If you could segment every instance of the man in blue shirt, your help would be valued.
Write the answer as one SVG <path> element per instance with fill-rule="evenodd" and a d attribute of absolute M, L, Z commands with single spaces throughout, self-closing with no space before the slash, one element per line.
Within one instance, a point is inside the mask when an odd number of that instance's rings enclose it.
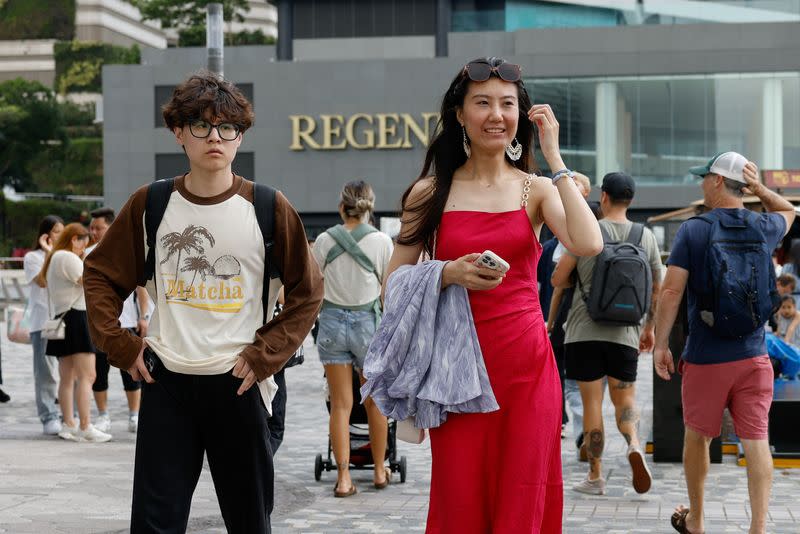
<path fill-rule="evenodd" d="M 666 381 L 675 370 L 668 340 L 684 291 L 688 286 L 689 333 L 679 367 L 682 377 L 682 397 L 685 431 L 684 464 L 690 507 L 679 506 L 672 517 L 673 527 L 680 532 L 704 533 L 703 506 L 704 484 L 709 468 L 709 443 L 720 434 L 723 409 L 729 408 L 746 455 L 751 514 L 750 534 L 765 533 L 772 476 L 772 460 L 767 437 L 768 414 L 772 399 L 773 373 L 767 354 L 763 326 L 740 338 L 719 337 L 708 325 L 699 310 L 699 298 L 707 292 L 704 275 L 711 225 L 700 219 L 691 219 L 682 224 L 675 238 L 658 304 L 654 356 L 655 371 Z M 743 220 L 744 208 L 742 197 L 746 193 L 758 196 L 766 212 L 758 215 L 757 221 L 767 242 L 767 250 L 773 250 L 785 235 L 794 220 L 794 206 L 759 182 L 757 166 L 736 152 L 726 152 L 713 157 L 706 166 L 691 168 L 690 173 L 701 177 L 705 204 L 717 217 Z"/>

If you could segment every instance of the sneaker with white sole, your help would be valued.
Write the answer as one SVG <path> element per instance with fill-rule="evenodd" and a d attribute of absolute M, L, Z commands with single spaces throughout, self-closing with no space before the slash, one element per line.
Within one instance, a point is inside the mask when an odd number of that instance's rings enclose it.
<path fill-rule="evenodd" d="M 80 441 L 78 437 L 79 427 L 77 424 L 71 427 L 70 425 L 62 424 L 61 430 L 56 434 L 62 439 L 70 441 Z"/>
<path fill-rule="evenodd" d="M 79 441 L 85 442 L 89 442 L 98 443 L 110 441 L 113 437 L 111 435 L 101 431 L 97 429 L 94 425 L 90 424 L 86 430 L 78 430 L 77 435 Z"/>
<path fill-rule="evenodd" d="M 62 429 L 62 425 L 60 419 L 52 419 L 43 423 L 43 435 L 58 435 Z"/>
<path fill-rule="evenodd" d="M 629 445 L 627 455 L 632 471 L 633 486 L 636 492 L 640 494 L 648 492 L 651 487 L 652 481 L 652 476 L 646 462 L 644 453 L 639 446 Z"/>
<path fill-rule="evenodd" d="M 110 432 L 111 424 L 110 417 L 107 413 L 102 415 L 99 415 L 95 421 L 94 426 L 100 431 L 104 433 Z"/>
<path fill-rule="evenodd" d="M 593 495 L 604 495 L 606 483 L 604 478 L 600 477 L 594 480 L 590 479 L 589 480 L 588 475 L 585 479 L 577 485 L 573 486 L 573 490 L 581 493 Z"/>
<path fill-rule="evenodd" d="M 128 431 L 132 433 L 137 433 L 138 427 L 138 415 L 136 416 L 129 416 L 128 427 Z"/>

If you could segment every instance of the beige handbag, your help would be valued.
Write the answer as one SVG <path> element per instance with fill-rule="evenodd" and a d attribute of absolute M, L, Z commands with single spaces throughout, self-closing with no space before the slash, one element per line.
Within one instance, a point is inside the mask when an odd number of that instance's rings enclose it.
<path fill-rule="evenodd" d="M 60 317 L 49 319 L 46 321 L 41 331 L 41 338 L 49 340 L 65 340 L 65 328 L 64 317 L 80 299 L 82 295 L 82 293 Z M 49 303 L 49 296 L 48 298 L 48 305 Z"/>

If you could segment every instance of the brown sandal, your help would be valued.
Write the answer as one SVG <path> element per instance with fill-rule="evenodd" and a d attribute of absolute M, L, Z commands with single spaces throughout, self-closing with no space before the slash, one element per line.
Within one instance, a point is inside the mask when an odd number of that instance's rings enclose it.
<path fill-rule="evenodd" d="M 385 478 L 384 482 L 380 483 L 374 483 L 375 488 L 380 490 L 385 488 L 390 484 L 391 480 L 392 473 L 390 469 L 391 468 L 386 467 L 385 470 Z"/>
<path fill-rule="evenodd" d="M 674 529 L 678 532 L 682 534 L 693 534 L 687 529 L 686 524 L 686 517 L 690 511 L 688 508 L 684 508 L 683 510 L 677 511 L 672 514 L 671 519 L 671 524 Z"/>
<path fill-rule="evenodd" d="M 343 492 L 338 492 L 338 481 L 334 488 L 334 497 L 339 498 L 344 498 L 349 497 L 357 493 L 357 489 L 355 485 L 351 482 L 351 487 L 349 491 Z"/>

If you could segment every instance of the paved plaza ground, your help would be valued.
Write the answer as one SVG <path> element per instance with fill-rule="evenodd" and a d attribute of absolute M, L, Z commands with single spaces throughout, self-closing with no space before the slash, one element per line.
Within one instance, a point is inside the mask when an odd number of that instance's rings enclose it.
<path fill-rule="evenodd" d="M 0 405 L 0 533 L 84 533 L 125 532 L 128 525 L 135 437 L 127 431 L 127 413 L 119 374 L 112 368 L 110 400 L 114 441 L 103 444 L 73 443 L 42 435 L 35 408 L 30 347 L 9 343 L 2 328 L 3 389 L 13 397 L 10 403 Z M 276 504 L 272 522 L 275 533 L 404 533 L 424 531 L 430 478 L 430 451 L 427 443 L 420 446 L 399 443 L 400 454 L 407 456 L 408 474 L 406 484 L 395 483 L 380 492 L 372 487 L 370 470 L 353 472 L 360 493 L 348 499 L 333 499 L 334 472 L 324 473 L 320 482 L 314 481 L 314 455 L 326 452 L 328 418 L 324 402 L 322 368 L 309 338 L 306 343 L 306 364 L 286 371 L 289 398 L 285 441 L 276 458 Z M 605 461 L 608 495 L 597 498 L 574 493 L 570 488 L 584 476 L 586 465 L 577 463 L 571 437 L 562 442 L 565 486 L 564 533 L 673 533 L 668 520 L 676 503 L 686 503 L 686 491 L 680 464 L 650 464 L 655 478 L 651 492 L 639 496 L 632 489 L 624 442 L 615 429 L 611 406 L 606 400 L 605 413 L 608 435 Z M 737 467 L 733 456 L 726 456 L 722 465 L 712 465 L 707 486 L 707 533 L 748 532 L 748 501 L 745 468 Z M 800 533 L 800 470 L 776 470 L 768 533 Z M 205 468 L 194 495 L 189 532 L 225 532 L 209 474 Z M 650 430 L 652 389 L 651 359 L 645 355 L 640 360 L 639 398 L 643 413 L 642 435 L 647 436 Z"/>

